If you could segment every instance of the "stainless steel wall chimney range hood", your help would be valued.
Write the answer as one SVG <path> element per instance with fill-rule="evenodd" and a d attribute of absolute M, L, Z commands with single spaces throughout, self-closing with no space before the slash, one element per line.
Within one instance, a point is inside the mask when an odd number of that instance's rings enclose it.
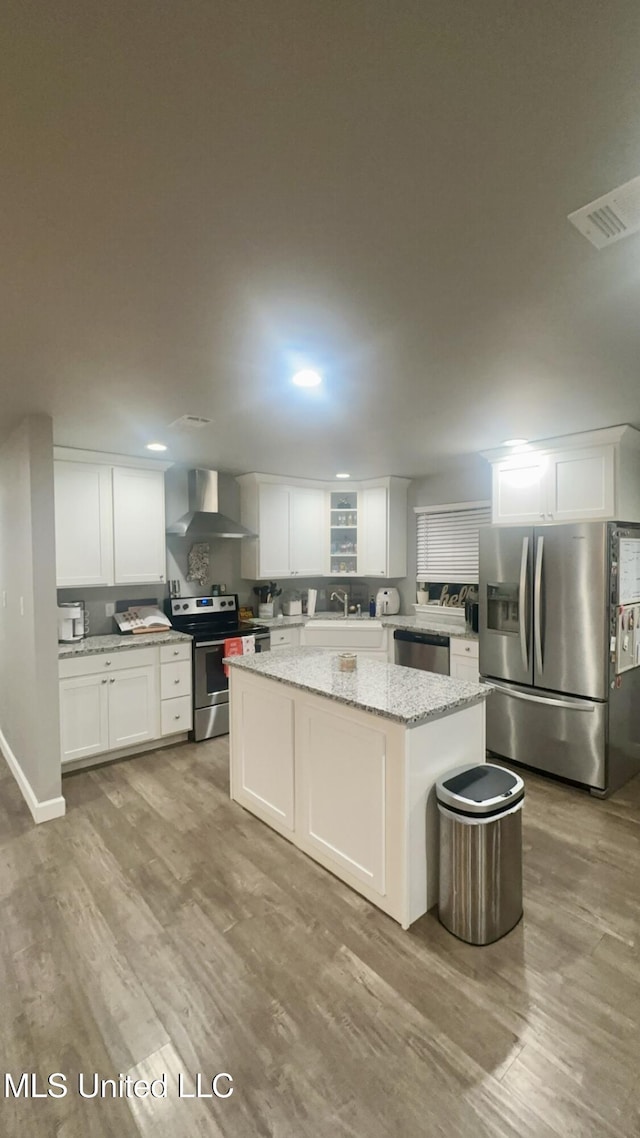
<path fill-rule="evenodd" d="M 218 484 L 218 472 L 206 469 L 196 469 L 188 471 L 188 511 L 166 529 L 167 534 L 175 534 L 180 536 L 199 537 L 235 538 L 256 537 L 256 535 L 239 523 L 227 517 L 219 511 Z"/>

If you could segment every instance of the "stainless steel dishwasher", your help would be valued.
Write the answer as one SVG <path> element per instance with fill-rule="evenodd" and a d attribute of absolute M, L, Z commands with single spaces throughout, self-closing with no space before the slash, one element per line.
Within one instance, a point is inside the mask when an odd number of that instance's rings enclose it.
<path fill-rule="evenodd" d="M 395 664 L 441 674 L 449 675 L 450 670 L 449 659 L 450 650 L 449 643 L 449 637 L 428 632 L 424 632 L 412 629 L 396 629 L 394 633 L 395 649 Z"/>

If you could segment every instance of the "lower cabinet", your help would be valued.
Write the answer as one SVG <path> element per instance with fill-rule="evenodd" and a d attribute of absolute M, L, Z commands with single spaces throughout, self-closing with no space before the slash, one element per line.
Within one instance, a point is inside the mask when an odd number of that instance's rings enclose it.
<path fill-rule="evenodd" d="M 166 646 L 126 650 L 92 656 L 62 658 L 59 665 L 60 693 L 61 759 L 63 764 L 134 747 L 162 737 L 183 732 L 191 728 L 191 643 L 183 642 L 171 648 L 171 662 L 163 663 L 161 653 Z M 173 660 L 173 653 L 183 659 Z"/>
<path fill-rule="evenodd" d="M 247 693 L 241 692 L 238 705 L 234 706 L 233 745 L 233 759 L 231 767 L 231 794 L 238 802 L 279 831 L 291 833 L 294 829 L 294 705 L 292 699 L 273 690 L 258 690 Z"/>
<path fill-rule="evenodd" d="M 300 631 L 298 627 L 286 628 L 279 629 L 275 628 L 271 628 L 270 635 L 270 649 L 272 652 L 283 651 L 298 647 L 300 643 Z"/>
<path fill-rule="evenodd" d="M 450 642 L 450 676 L 462 680 L 477 683 L 479 679 L 479 642 L 451 637 Z"/>
<path fill-rule="evenodd" d="M 132 667 L 109 677 L 108 694 L 109 750 L 127 747 L 153 739 L 158 736 L 158 711 L 157 668 L 150 665 L 145 667 Z"/>
<path fill-rule="evenodd" d="M 346 872 L 380 895 L 385 895 L 385 854 L 386 850 L 385 809 L 386 742 L 384 733 L 307 705 L 301 704 L 295 726 L 298 737 L 296 775 L 296 828 L 300 848 Z"/>

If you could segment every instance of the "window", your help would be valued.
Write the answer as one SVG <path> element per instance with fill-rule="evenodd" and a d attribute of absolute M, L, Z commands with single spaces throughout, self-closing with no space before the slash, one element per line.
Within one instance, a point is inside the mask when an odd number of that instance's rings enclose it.
<path fill-rule="evenodd" d="M 416 507 L 417 521 L 417 581 L 449 581 L 475 583 L 479 582 L 479 527 L 491 523 L 491 505 L 482 501 L 442 506 Z"/>

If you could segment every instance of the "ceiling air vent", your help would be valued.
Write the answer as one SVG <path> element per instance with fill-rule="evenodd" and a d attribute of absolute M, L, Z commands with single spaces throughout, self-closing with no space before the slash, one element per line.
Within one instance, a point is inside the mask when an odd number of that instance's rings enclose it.
<path fill-rule="evenodd" d="M 172 428 L 194 431 L 198 430 L 211 424 L 212 420 L 204 417 L 196 416 L 187 414 L 179 418 L 170 424 L 169 427 Z"/>
<path fill-rule="evenodd" d="M 639 176 L 568 215 L 570 221 L 598 250 L 627 237 L 640 230 L 640 176 Z"/>

